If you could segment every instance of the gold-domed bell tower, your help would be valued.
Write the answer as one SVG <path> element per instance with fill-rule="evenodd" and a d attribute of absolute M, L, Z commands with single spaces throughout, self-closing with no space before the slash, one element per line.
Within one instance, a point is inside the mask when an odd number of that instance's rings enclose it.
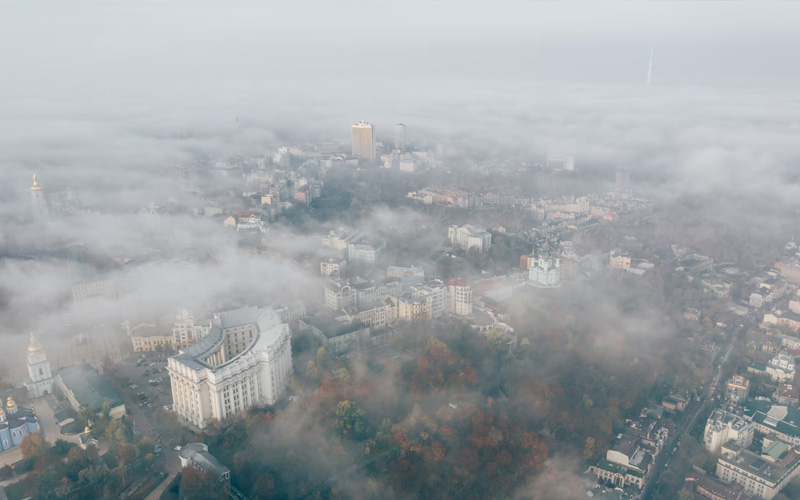
<path fill-rule="evenodd" d="M 49 211 L 44 196 L 43 190 L 37 179 L 37 177 L 34 173 L 33 178 L 33 182 L 30 189 L 31 195 L 31 206 L 33 221 L 36 223 L 46 223 L 49 219 Z"/>
<path fill-rule="evenodd" d="M 30 342 L 27 351 L 27 364 L 29 379 L 25 382 L 31 398 L 37 398 L 52 393 L 53 379 L 50 364 L 47 360 L 45 351 L 42 345 L 31 331 L 30 338 Z"/>

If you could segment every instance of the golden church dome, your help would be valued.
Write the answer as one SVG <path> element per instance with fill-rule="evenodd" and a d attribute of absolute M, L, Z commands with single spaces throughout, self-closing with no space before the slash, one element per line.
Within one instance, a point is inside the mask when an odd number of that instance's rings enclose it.
<path fill-rule="evenodd" d="M 35 336 L 33 332 L 31 332 L 30 337 L 30 343 L 28 347 L 28 357 L 39 355 L 44 353 L 43 347 L 42 345 Z"/>
<path fill-rule="evenodd" d="M 30 189 L 32 191 L 40 191 L 43 189 L 42 188 L 39 184 L 36 176 L 34 173 L 33 178 L 33 183 Z"/>

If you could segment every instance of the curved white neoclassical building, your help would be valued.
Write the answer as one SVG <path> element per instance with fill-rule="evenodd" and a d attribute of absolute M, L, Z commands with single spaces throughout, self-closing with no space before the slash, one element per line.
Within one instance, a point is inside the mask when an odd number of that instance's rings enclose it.
<path fill-rule="evenodd" d="M 169 359 L 167 367 L 170 375 L 175 411 L 188 422 L 199 428 L 204 428 L 214 419 L 220 420 L 258 405 L 274 404 L 285 392 L 292 372 L 291 337 L 288 324 L 283 323 L 278 313 L 269 308 L 245 307 L 215 315 L 208 335 L 197 343 Z"/>

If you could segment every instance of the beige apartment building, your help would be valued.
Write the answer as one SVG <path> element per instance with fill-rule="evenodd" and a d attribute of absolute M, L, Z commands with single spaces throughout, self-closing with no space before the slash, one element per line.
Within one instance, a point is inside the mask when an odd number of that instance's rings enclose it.
<path fill-rule="evenodd" d="M 612 251 L 611 250 L 609 264 L 611 269 L 620 270 L 628 270 L 631 266 L 631 260 L 630 256 L 627 252 L 623 252 L 616 250 Z"/>
<path fill-rule="evenodd" d="M 452 279 L 447 281 L 449 302 L 448 313 L 465 316 L 472 314 L 473 304 L 473 298 L 471 286 L 463 279 Z"/>

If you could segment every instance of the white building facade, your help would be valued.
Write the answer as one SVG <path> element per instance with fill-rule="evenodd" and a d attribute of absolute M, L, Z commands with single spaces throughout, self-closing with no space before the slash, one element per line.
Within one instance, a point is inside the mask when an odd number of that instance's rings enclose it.
<path fill-rule="evenodd" d="M 452 245 L 459 247 L 467 251 L 473 250 L 479 253 L 487 252 L 491 245 L 491 234 L 483 228 L 469 224 L 466 224 L 460 227 L 453 225 L 448 228 L 448 237 Z"/>
<path fill-rule="evenodd" d="M 780 381 L 790 381 L 794 380 L 795 374 L 795 360 L 794 356 L 786 352 L 780 352 L 766 365 L 766 372 L 773 380 Z"/>
<path fill-rule="evenodd" d="M 215 420 L 220 420 L 245 411 L 253 406 L 274 404 L 285 392 L 292 372 L 291 339 L 289 327 L 274 310 L 246 307 L 215 315 L 208 335 L 196 344 L 177 355 L 170 358 L 167 366 L 171 379 L 175 411 L 190 424 L 202 429 Z"/>
<path fill-rule="evenodd" d="M 338 311 L 356 304 L 356 290 L 347 281 L 341 280 L 328 280 L 324 287 L 324 300 L 326 307 L 334 311 Z"/>
<path fill-rule="evenodd" d="M 730 411 L 724 408 L 718 408 L 712 413 L 707 422 L 704 432 L 703 443 L 705 448 L 714 455 L 719 454 L 723 445 L 730 441 L 734 441 L 738 445 L 745 448 L 751 444 L 753 440 L 755 429 L 754 423 L 748 418 L 742 415 L 740 411 Z"/>
<path fill-rule="evenodd" d="M 529 279 L 534 286 L 545 288 L 560 287 L 560 260 L 557 258 L 551 258 L 549 254 L 532 260 L 529 270 Z"/>
<path fill-rule="evenodd" d="M 354 263 L 362 263 L 368 265 L 374 265 L 377 259 L 378 251 L 373 245 L 361 243 L 349 243 L 347 248 L 348 252 L 348 261 Z"/>

